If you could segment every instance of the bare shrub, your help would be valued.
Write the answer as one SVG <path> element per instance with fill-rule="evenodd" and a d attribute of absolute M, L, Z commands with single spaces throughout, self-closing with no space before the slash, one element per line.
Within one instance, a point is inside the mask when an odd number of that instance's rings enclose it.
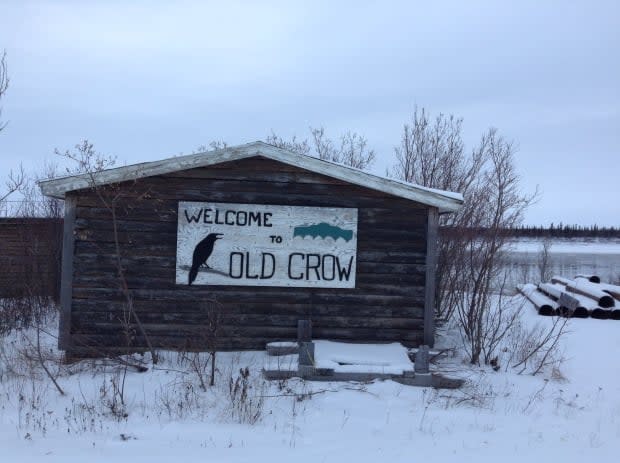
<path fill-rule="evenodd" d="M 464 205 L 457 213 L 441 216 L 440 221 L 441 231 L 438 252 L 436 309 L 438 317 L 448 319 L 455 315 L 463 332 L 465 344 L 471 363 L 490 362 L 495 356 L 498 335 L 506 331 L 506 317 L 490 312 L 493 306 L 491 295 L 495 284 L 501 276 L 500 272 L 502 252 L 509 240 L 508 230 L 520 224 L 525 210 L 535 197 L 524 195 L 519 191 L 519 179 L 514 164 L 515 145 L 498 134 L 496 129 L 489 129 L 468 156 L 462 138 L 462 119 L 440 114 L 432 121 L 425 110 L 416 108 L 411 123 L 404 126 L 401 144 L 396 150 L 397 161 L 392 173 L 399 178 L 425 186 L 464 193 Z"/>
<path fill-rule="evenodd" d="M 68 433 L 80 434 L 89 432 L 91 433 L 102 432 L 105 414 L 96 405 L 93 401 L 89 401 L 85 399 L 81 400 L 77 400 L 72 397 L 70 406 L 66 406 L 64 410 L 63 419 L 65 425 Z"/>
<path fill-rule="evenodd" d="M 164 415 L 169 419 L 185 419 L 189 417 L 205 418 L 206 410 L 202 388 L 197 388 L 192 381 L 184 380 L 176 380 L 169 384 L 163 385 L 155 394 L 154 400 L 159 414 Z"/>
<path fill-rule="evenodd" d="M 55 339 L 49 328 L 55 322 L 57 313 L 55 305 L 51 299 L 31 294 L 20 298 L 6 299 L 0 301 L 0 336 L 6 336 L 13 331 L 17 335 L 14 350 L 10 353 L 3 351 L 1 352 L 3 367 L 15 375 L 24 375 L 32 380 L 38 377 L 41 370 L 60 394 L 64 396 L 64 391 L 57 380 L 61 370 L 61 358 L 43 342 L 42 338 Z"/>
<path fill-rule="evenodd" d="M 264 391 L 265 385 L 264 380 L 257 380 L 251 376 L 249 367 L 239 369 L 238 375 L 231 375 L 229 379 L 228 387 L 229 409 L 231 418 L 239 423 L 254 424 L 260 420 L 263 414 L 264 402 Z"/>
<path fill-rule="evenodd" d="M 186 346 L 185 350 L 181 351 L 181 361 L 186 364 L 196 376 L 203 391 L 207 391 L 207 381 L 209 386 L 215 386 L 216 366 L 216 357 L 219 346 L 222 326 L 222 305 L 215 298 L 205 301 L 202 305 L 204 323 L 203 321 L 198 337 L 198 346 L 194 346 L 198 351 L 187 349 L 192 345 Z M 208 355 L 200 351 L 204 349 L 207 349 Z M 210 372 L 208 375 L 209 365 L 210 367 Z"/>
<path fill-rule="evenodd" d="M 467 379 L 462 387 L 444 392 L 441 396 L 445 401 L 444 408 L 447 409 L 453 406 L 464 406 L 479 409 L 493 410 L 497 394 L 494 389 L 492 384 L 484 376 L 477 375 Z"/>
<path fill-rule="evenodd" d="M 103 381 L 99 389 L 100 396 L 99 398 L 101 402 L 110 415 L 119 421 L 127 419 L 129 415 L 127 410 L 127 406 L 125 396 L 125 385 L 127 374 L 127 367 L 114 370 L 110 376 L 104 376 Z"/>
<path fill-rule="evenodd" d="M 10 170 L 7 177 L 4 181 L 4 191 L 0 191 L 0 213 L 3 209 L 6 215 L 12 214 L 14 212 L 8 207 L 7 202 L 8 198 L 19 190 L 23 186 L 27 179 L 23 166 L 21 164 L 17 170 Z"/>
<path fill-rule="evenodd" d="M 559 379 L 563 378 L 560 368 L 564 359 L 560 347 L 560 341 L 568 329 L 569 318 L 553 317 L 550 327 L 545 327 L 540 322 L 529 328 L 520 320 L 513 326 L 505 347 L 506 357 L 506 366 L 516 370 L 517 374 L 528 374 L 535 375 L 547 371 L 552 378 Z"/>
<path fill-rule="evenodd" d="M 39 323 L 47 323 L 53 315 L 55 315 L 56 309 L 51 301 L 47 297 L 37 296 L 32 297 L 10 298 L 0 299 L 0 336 L 5 335 L 13 330 L 21 330 L 30 328 L 35 326 Z"/>
<path fill-rule="evenodd" d="M 195 375 L 198 380 L 200 388 L 205 392 L 207 389 L 209 365 L 212 363 L 210 354 L 199 352 L 193 352 L 181 351 L 181 363 L 186 364 L 191 372 Z"/>
<path fill-rule="evenodd" d="M 552 240 L 549 238 L 545 238 L 542 243 L 541 248 L 538 255 L 537 264 L 538 269 L 539 273 L 539 277 L 541 282 L 547 282 L 551 279 L 553 271 L 552 267 L 551 254 Z"/>

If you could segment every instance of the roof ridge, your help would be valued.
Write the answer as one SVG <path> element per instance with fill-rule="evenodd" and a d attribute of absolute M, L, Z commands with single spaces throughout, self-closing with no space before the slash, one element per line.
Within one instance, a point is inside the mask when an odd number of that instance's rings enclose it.
<path fill-rule="evenodd" d="M 262 141 L 256 141 L 245 144 L 227 147 L 216 150 L 171 157 L 166 159 L 110 168 L 93 174 L 80 174 L 39 181 L 38 183 L 44 195 L 63 199 L 66 192 L 92 187 L 94 185 L 102 185 L 160 175 L 172 172 L 202 167 L 259 156 L 267 158 L 364 187 L 390 194 L 438 208 L 442 212 L 456 211 L 464 200 L 461 194 L 426 187 L 369 173 L 351 166 L 290 151 Z"/>

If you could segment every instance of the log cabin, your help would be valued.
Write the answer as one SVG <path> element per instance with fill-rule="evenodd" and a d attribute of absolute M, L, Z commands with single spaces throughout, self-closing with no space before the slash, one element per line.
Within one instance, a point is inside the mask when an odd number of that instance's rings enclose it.
<path fill-rule="evenodd" d="M 462 195 L 385 178 L 342 165 L 281 149 L 260 141 L 245 145 L 42 181 L 40 187 L 44 195 L 65 200 L 61 286 L 60 348 L 75 356 L 146 350 L 147 346 L 170 349 L 202 349 L 217 322 L 217 347 L 223 350 L 264 349 L 267 342 L 295 340 L 298 320 L 311 320 L 314 338 L 356 342 L 400 342 L 408 346 L 433 345 L 436 247 L 439 214 L 454 212 L 462 205 Z"/>

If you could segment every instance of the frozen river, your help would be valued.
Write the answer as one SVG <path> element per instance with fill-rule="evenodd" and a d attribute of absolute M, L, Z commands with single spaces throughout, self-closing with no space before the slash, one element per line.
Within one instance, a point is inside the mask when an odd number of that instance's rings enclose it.
<path fill-rule="evenodd" d="M 579 274 L 591 274 L 598 275 L 605 282 L 620 283 L 620 239 L 557 239 L 552 241 L 549 262 L 551 275 L 559 275 L 572 278 Z M 539 264 L 542 247 L 542 240 L 524 239 L 519 239 L 514 241 L 508 253 L 506 267 L 509 272 L 509 279 L 511 288 L 520 283 L 529 282 L 536 283 L 540 282 L 540 275 Z"/>

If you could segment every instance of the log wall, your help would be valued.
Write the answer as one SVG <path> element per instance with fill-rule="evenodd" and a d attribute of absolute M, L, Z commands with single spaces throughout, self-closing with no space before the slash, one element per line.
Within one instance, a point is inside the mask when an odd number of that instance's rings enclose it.
<path fill-rule="evenodd" d="M 62 242 L 62 219 L 22 218 L 5 218 L 0 220 L 0 297 L 4 298 L 13 297 L 21 297 L 30 295 L 39 296 L 49 296 L 58 299 L 60 280 L 60 269 Z"/>
<path fill-rule="evenodd" d="M 295 340 L 298 319 L 312 319 L 314 338 L 353 341 L 380 342 L 399 341 L 409 345 L 419 345 L 424 338 L 426 259 L 429 210 L 426 206 L 262 158 L 253 158 L 204 168 L 193 169 L 122 184 L 113 194 L 121 194 L 116 211 L 120 254 L 136 312 L 153 345 L 170 348 L 199 347 L 204 344 L 205 300 L 215 297 L 222 305 L 222 327 L 218 346 L 223 349 L 263 349 L 268 341 Z M 177 214 L 178 200 L 358 208 L 357 287 L 344 289 L 225 286 L 188 286 L 175 284 Z M 132 348 L 145 348 L 145 340 L 135 323 L 123 323 L 126 306 L 117 273 L 113 224 L 110 213 L 94 192 L 84 190 L 69 194 L 75 207 L 70 294 L 70 308 L 65 304 L 62 323 L 68 331 L 60 347 L 78 353 L 93 347 L 114 350 L 127 346 L 129 337 Z"/>

